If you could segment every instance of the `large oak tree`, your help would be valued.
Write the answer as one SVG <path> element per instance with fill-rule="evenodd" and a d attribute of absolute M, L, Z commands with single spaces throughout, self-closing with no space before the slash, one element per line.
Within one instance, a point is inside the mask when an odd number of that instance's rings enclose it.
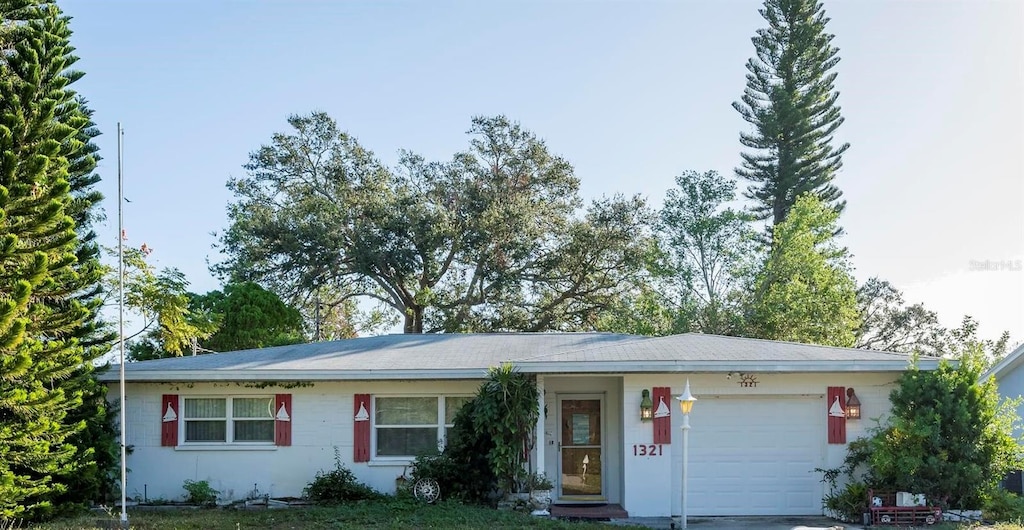
<path fill-rule="evenodd" d="M 297 305 L 318 293 L 332 293 L 331 304 L 362 297 L 378 300 L 402 319 L 406 333 L 517 330 L 523 331 L 592 329 L 601 310 L 628 284 L 637 272 L 647 239 L 648 211 L 641 199 L 612 198 L 595 202 L 580 214 L 579 182 L 568 162 L 549 151 L 542 139 L 503 116 L 472 119 L 469 149 L 441 163 L 404 151 L 396 168 L 387 167 L 324 113 L 290 117 L 292 133 L 275 134 L 270 143 L 251 154 L 246 177 L 231 180 L 228 185 L 237 198 L 228 209 L 230 224 L 219 240 L 228 260 L 214 268 L 226 279 L 258 281 Z"/>

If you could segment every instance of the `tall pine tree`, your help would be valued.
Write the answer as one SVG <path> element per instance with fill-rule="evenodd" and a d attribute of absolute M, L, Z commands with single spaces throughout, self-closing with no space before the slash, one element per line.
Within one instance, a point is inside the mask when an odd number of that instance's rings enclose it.
<path fill-rule="evenodd" d="M 0 0 L 5 54 L 0 61 L 0 285 L 0 518 L 39 514 L 52 498 L 69 488 L 61 481 L 94 460 L 92 450 L 77 453 L 71 438 L 83 429 L 88 410 L 82 407 L 84 394 L 96 395 L 89 362 L 103 350 L 103 334 L 95 320 L 99 267 L 95 246 L 87 226 L 98 196 L 92 190 L 95 147 L 88 140 L 95 135 L 88 115 L 68 86 L 82 74 L 68 70 L 75 59 L 68 41 L 67 19 L 54 4 L 17 0 Z M 76 229 L 76 220 L 83 222 L 82 238 Z"/>
<path fill-rule="evenodd" d="M 747 62 L 747 85 L 741 100 L 732 105 L 753 127 L 753 132 L 740 134 L 741 144 L 751 150 L 742 154 L 742 167 L 735 170 L 737 175 L 752 182 L 745 194 L 756 202 L 752 210 L 759 218 L 769 220 L 771 227 L 781 223 L 799 196 L 809 191 L 838 213 L 845 207 L 840 190 L 831 182 L 842 165 L 841 155 L 848 149 L 849 143 L 832 148 L 833 134 L 843 122 L 834 84 L 837 75 L 833 70 L 839 60 L 837 48 L 831 45 L 834 35 L 824 32 L 828 21 L 821 3 L 816 0 L 766 0 L 760 14 L 769 23 L 752 38 L 756 55 Z"/>

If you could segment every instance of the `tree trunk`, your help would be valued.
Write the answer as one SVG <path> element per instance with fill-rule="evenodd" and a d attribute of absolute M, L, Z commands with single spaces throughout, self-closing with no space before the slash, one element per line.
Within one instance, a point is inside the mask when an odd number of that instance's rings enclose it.
<path fill-rule="evenodd" d="M 404 326 L 403 333 L 408 334 L 423 334 L 423 317 L 425 308 L 421 306 L 411 306 L 406 308 L 404 319 Z"/>

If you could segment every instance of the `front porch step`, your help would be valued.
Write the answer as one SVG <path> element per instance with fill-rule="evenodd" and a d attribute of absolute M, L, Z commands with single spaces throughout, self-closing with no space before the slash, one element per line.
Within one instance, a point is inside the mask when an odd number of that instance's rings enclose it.
<path fill-rule="evenodd" d="M 555 518 L 597 520 L 623 519 L 628 518 L 628 513 L 620 504 L 553 504 L 550 508 L 551 517 Z"/>

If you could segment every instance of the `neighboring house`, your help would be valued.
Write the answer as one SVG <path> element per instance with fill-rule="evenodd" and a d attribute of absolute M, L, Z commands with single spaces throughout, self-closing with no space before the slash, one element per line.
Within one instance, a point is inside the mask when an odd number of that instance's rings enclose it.
<path fill-rule="evenodd" d="M 823 483 L 815 468 L 838 467 L 846 454 L 846 441 L 864 435 L 872 420 L 889 412 L 888 394 L 910 358 L 902 354 L 687 333 L 661 338 L 601 333 L 512 333 L 490 334 L 392 335 L 140 362 L 126 365 L 128 468 L 127 495 L 171 499 L 181 497 L 183 480 L 206 480 L 227 499 L 241 499 L 254 489 L 273 496 L 297 496 L 318 470 L 333 468 L 335 451 L 361 481 L 389 493 L 415 455 L 440 445 L 457 409 L 476 392 L 487 368 L 511 360 L 522 372 L 535 374 L 543 401 L 535 449 L 535 467 L 555 482 L 554 502 L 603 502 L 622 505 L 632 516 L 667 516 L 681 513 L 682 416 L 675 398 L 688 380 L 697 400 L 689 419 L 688 514 L 695 515 L 806 515 L 822 513 Z M 856 388 L 864 419 L 844 418 L 848 388 Z M 653 421 L 641 422 L 640 409 L 645 389 L 653 396 Z M 101 376 L 117 397 L 117 367 Z M 920 359 L 921 369 L 935 369 L 936 359 Z"/>
<path fill-rule="evenodd" d="M 1015 399 L 1024 397 L 1024 348 L 1024 344 L 1021 344 L 982 375 L 982 380 L 986 380 L 990 377 L 994 377 L 997 383 L 1000 396 L 1005 399 Z M 1016 471 L 1009 474 L 1003 482 L 1003 487 L 1020 495 L 1024 489 L 1024 482 L 1021 471 Z M 1024 398 L 1017 406 L 1017 416 L 1024 418 Z M 1021 425 L 1017 424 L 1013 435 L 1020 441 L 1022 434 Z"/>

